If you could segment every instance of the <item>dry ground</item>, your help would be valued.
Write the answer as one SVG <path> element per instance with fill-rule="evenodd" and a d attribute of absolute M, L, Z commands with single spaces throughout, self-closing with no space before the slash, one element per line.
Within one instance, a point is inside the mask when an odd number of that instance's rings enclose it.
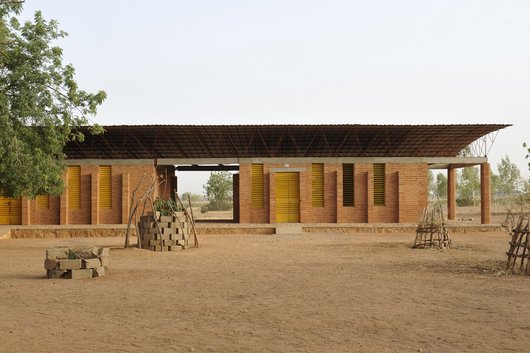
<path fill-rule="evenodd" d="M 49 280 L 44 278 L 43 262 L 46 248 L 58 245 L 94 244 L 117 247 L 122 245 L 123 238 L 59 239 L 0 239 L 0 352 L 383 352 L 530 352 L 530 277 L 502 274 L 508 238 L 504 233 L 453 235 L 455 248 L 448 251 L 410 249 L 414 234 L 367 235 L 313 234 L 298 236 L 224 236 L 206 235 L 201 237 L 201 248 L 174 253 L 160 253 L 131 249 L 112 249 L 110 275 L 90 280 Z"/>

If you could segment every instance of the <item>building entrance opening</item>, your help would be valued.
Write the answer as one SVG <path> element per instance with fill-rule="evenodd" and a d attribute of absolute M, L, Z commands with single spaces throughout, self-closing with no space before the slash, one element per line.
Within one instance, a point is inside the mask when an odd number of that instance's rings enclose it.
<path fill-rule="evenodd" d="M 238 180 L 237 176 L 238 166 L 226 166 L 212 165 L 188 166 L 178 165 L 176 168 L 177 190 L 181 199 L 187 203 L 189 194 L 192 202 L 194 216 L 197 222 L 203 222 L 228 223 L 237 221 L 237 199 Z"/>

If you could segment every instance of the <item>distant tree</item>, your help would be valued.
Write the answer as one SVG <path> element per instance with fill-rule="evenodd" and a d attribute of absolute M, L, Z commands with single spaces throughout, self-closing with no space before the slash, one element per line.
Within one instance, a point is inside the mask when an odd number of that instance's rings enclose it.
<path fill-rule="evenodd" d="M 74 78 L 75 71 L 72 65 L 62 63 L 62 49 L 51 43 L 67 35 L 59 30 L 56 20 L 46 21 L 40 11 L 36 12 L 33 20 L 21 24 L 17 18 L 22 9 L 22 1 L 0 1 L 0 195 L 8 197 L 18 197 L 25 196 L 33 198 L 39 195 L 57 195 L 63 192 L 64 184 L 62 178 L 65 157 L 62 149 L 69 140 L 82 141 L 84 136 L 76 129 L 80 126 L 89 126 L 88 116 L 96 114 L 97 108 L 104 100 L 106 96 L 104 91 L 93 94 L 80 90 Z M 102 132 L 102 128 L 96 125 L 91 130 L 95 133 Z"/>
<path fill-rule="evenodd" d="M 501 203 L 501 199 L 498 191 L 500 188 L 500 176 L 494 173 L 492 171 L 490 175 L 491 191 L 491 198 L 493 202 L 497 203 Z"/>
<path fill-rule="evenodd" d="M 467 167 L 462 169 L 462 171 L 459 175 L 457 182 L 457 191 L 459 196 L 456 202 L 461 206 L 474 206 L 478 203 L 476 201 L 480 186 L 480 182 L 478 168 L 474 167 Z"/>
<path fill-rule="evenodd" d="M 525 158 L 527 159 L 530 158 L 530 147 L 525 143 L 527 142 L 523 143 L 523 147 L 526 148 L 526 154 Z M 528 162 L 528 170 L 530 170 L 530 162 Z M 529 181 L 530 183 L 530 180 Z"/>
<path fill-rule="evenodd" d="M 429 169 L 428 176 L 428 185 L 429 199 L 432 199 L 435 195 L 435 188 L 436 186 L 434 180 L 434 175 L 432 171 L 430 170 Z"/>
<path fill-rule="evenodd" d="M 440 173 L 436 175 L 436 183 L 435 194 L 438 199 L 445 199 L 447 198 L 448 190 L 448 183 L 447 178 L 444 174 Z"/>
<path fill-rule="evenodd" d="M 190 192 L 186 192 L 182 194 L 181 197 L 182 200 L 188 200 L 188 197 L 190 197 L 192 202 L 198 202 L 202 200 L 202 196 L 198 194 L 194 194 Z"/>
<path fill-rule="evenodd" d="M 498 191 L 503 194 L 507 195 L 511 195 L 515 193 L 521 193 L 524 189 L 524 184 L 525 184 L 520 171 L 516 164 L 512 163 L 506 154 L 497 165 L 497 169 L 499 174 L 499 180 Z"/>
<path fill-rule="evenodd" d="M 208 208 L 210 210 L 229 210 L 232 206 L 233 187 L 232 178 L 232 174 L 226 171 L 222 171 L 218 172 L 212 172 L 207 182 L 203 187 L 206 196 L 209 201 Z"/>

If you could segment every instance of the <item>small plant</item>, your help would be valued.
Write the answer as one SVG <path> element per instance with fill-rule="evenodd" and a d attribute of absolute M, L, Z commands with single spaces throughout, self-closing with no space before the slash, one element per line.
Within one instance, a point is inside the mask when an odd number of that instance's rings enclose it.
<path fill-rule="evenodd" d="M 207 213 L 209 209 L 208 205 L 206 204 L 207 205 L 202 205 L 200 209 L 200 212 L 203 213 Z"/>
<path fill-rule="evenodd" d="M 165 216 L 169 216 L 173 214 L 173 212 L 179 211 L 179 207 L 176 202 L 175 200 L 171 199 L 165 200 L 158 197 L 157 197 L 153 203 L 155 210 L 155 211 L 160 212 L 160 215 Z"/>

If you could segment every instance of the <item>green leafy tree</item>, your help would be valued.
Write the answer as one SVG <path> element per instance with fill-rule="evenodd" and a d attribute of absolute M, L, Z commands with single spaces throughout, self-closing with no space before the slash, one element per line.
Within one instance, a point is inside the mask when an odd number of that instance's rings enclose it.
<path fill-rule="evenodd" d="M 492 171 L 490 177 L 491 189 L 491 198 L 493 202 L 498 204 L 502 203 L 502 201 L 498 191 L 500 188 L 500 176 L 494 173 Z"/>
<path fill-rule="evenodd" d="M 480 191 L 480 182 L 478 168 L 474 167 L 467 167 L 462 169 L 462 171 L 459 175 L 457 182 L 457 191 L 459 196 L 456 202 L 461 206 L 474 206 L 478 203 L 476 202 Z"/>
<path fill-rule="evenodd" d="M 444 174 L 440 173 L 438 173 L 436 177 L 435 188 L 435 194 L 438 199 L 445 199 L 447 198 L 448 190 L 448 185 L 447 178 Z"/>
<path fill-rule="evenodd" d="M 429 169 L 428 176 L 428 186 L 429 198 L 431 198 L 435 196 L 435 190 L 434 173 L 430 170 Z"/>
<path fill-rule="evenodd" d="M 525 184 L 520 171 L 516 164 L 512 163 L 507 155 L 497 164 L 497 168 L 499 175 L 499 180 L 498 191 L 506 195 L 511 195 L 515 193 L 521 193 L 524 189 L 524 184 Z"/>
<path fill-rule="evenodd" d="M 530 147 L 525 143 L 527 142 L 523 143 L 523 146 L 526 150 L 526 154 L 525 158 L 528 159 L 530 156 Z M 530 170 L 530 162 L 528 162 L 528 170 Z M 530 180 L 529 181 L 530 183 Z"/>
<path fill-rule="evenodd" d="M 0 5 L 0 172 L 0 195 L 8 197 L 18 197 L 25 196 L 33 198 L 39 195 L 58 195 L 63 191 L 64 185 L 62 178 L 65 157 L 62 149 L 69 140 L 82 141 L 84 136 L 77 127 L 90 125 L 88 117 L 96 114 L 97 108 L 106 98 L 105 92 L 101 91 L 93 94 L 79 89 L 74 77 L 75 71 L 71 64 L 63 65 L 61 48 L 53 45 L 54 41 L 66 36 L 65 32 L 59 30 L 56 20 L 46 21 L 40 12 L 36 12 L 33 20 L 21 24 L 17 18 L 23 8 L 20 1 L 2 1 Z M 93 134 L 102 132 L 102 128 L 94 124 L 90 130 Z"/>
<path fill-rule="evenodd" d="M 212 172 L 207 182 L 203 187 L 205 194 L 209 201 L 208 210 L 229 210 L 232 206 L 233 187 L 232 178 L 232 174 L 226 171 L 222 171 L 218 172 Z"/>

